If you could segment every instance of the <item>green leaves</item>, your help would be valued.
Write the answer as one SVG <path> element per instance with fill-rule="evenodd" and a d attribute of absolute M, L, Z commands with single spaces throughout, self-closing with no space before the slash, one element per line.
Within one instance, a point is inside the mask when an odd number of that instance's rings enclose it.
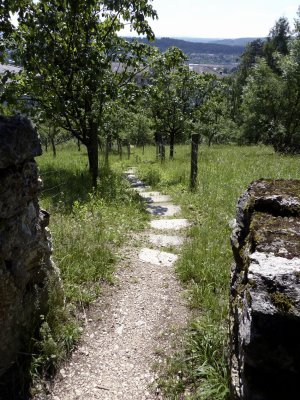
<path fill-rule="evenodd" d="M 300 70 L 298 60 L 300 52 L 300 39 L 294 39 L 290 45 L 290 54 L 279 58 L 280 75 L 273 71 L 268 66 L 264 60 L 260 61 L 253 70 L 248 80 L 244 90 L 243 101 L 243 108 L 245 136 L 251 142 L 261 142 L 272 145 L 276 151 L 287 152 L 300 152 Z"/>
<path fill-rule="evenodd" d="M 16 2 L 7 0 L 5 9 L 1 10 L 0 21 L 7 25 L 7 31 L 16 43 L 15 56 L 23 67 L 23 84 L 19 88 L 24 90 L 20 97 L 25 95 L 34 100 L 34 107 L 44 111 L 48 119 L 68 131 L 88 147 L 89 160 L 93 174 L 93 180 L 95 184 L 98 172 L 97 161 L 97 137 L 100 132 L 102 116 L 106 103 L 116 100 L 135 77 L 139 70 L 145 68 L 150 51 L 147 46 L 120 38 L 118 33 L 125 23 L 130 24 L 133 29 L 151 39 L 154 35 L 148 22 L 148 18 L 156 18 L 156 13 L 148 0 L 77 0 L 54 0 L 24 1 Z M 9 16 L 9 11 L 18 12 L 18 27 L 13 28 Z M 121 67 L 113 71 L 113 62 Z"/>

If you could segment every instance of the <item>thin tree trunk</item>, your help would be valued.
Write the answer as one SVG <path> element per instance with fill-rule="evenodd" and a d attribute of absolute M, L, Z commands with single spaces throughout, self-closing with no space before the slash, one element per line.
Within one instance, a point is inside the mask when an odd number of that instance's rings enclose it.
<path fill-rule="evenodd" d="M 174 144 L 175 136 L 175 132 L 171 132 L 170 137 L 170 160 L 173 160 L 174 158 Z"/>
<path fill-rule="evenodd" d="M 156 152 L 156 160 L 158 161 L 161 155 L 161 149 L 162 135 L 160 133 L 156 132 L 155 135 Z"/>
<path fill-rule="evenodd" d="M 81 145 L 79 140 L 77 140 L 77 147 L 78 151 L 81 151 Z"/>
<path fill-rule="evenodd" d="M 165 146 L 163 142 L 162 142 L 160 146 L 160 150 L 161 162 L 163 163 L 165 160 Z"/>
<path fill-rule="evenodd" d="M 127 143 L 127 147 L 128 161 L 130 159 L 131 153 L 130 142 L 128 139 Z"/>
<path fill-rule="evenodd" d="M 121 160 L 123 156 L 122 140 L 120 139 L 118 139 L 118 151 L 120 158 Z"/>
<path fill-rule="evenodd" d="M 110 136 L 109 134 L 106 138 L 105 149 L 105 166 L 108 166 L 109 164 L 109 160 L 110 144 Z"/>
<path fill-rule="evenodd" d="M 160 143 L 158 142 L 156 142 L 156 159 L 158 162 L 160 155 Z"/>
<path fill-rule="evenodd" d="M 53 156 L 55 159 L 56 155 L 56 148 L 55 143 L 54 136 L 51 135 L 50 138 L 51 145 L 52 147 Z"/>
<path fill-rule="evenodd" d="M 90 140 L 87 146 L 89 164 L 89 168 L 92 178 L 92 185 L 95 189 L 97 186 L 97 179 L 99 174 L 98 157 L 98 149 L 97 130 L 94 126 L 91 132 Z"/>
<path fill-rule="evenodd" d="M 191 169 L 190 186 L 193 190 L 196 186 L 198 170 L 198 148 L 199 138 L 199 134 L 192 134 L 191 139 L 191 147 L 192 145 L 191 154 Z"/>

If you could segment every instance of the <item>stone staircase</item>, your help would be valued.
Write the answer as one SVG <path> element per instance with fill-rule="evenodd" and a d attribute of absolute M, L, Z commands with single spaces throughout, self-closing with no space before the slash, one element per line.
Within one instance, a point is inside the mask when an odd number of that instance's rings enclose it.
<path fill-rule="evenodd" d="M 183 234 L 183 230 L 190 226 L 189 220 L 180 218 L 181 211 L 181 207 L 172 203 L 171 197 L 156 191 L 151 191 L 151 187 L 147 185 L 136 176 L 136 169 L 133 167 L 124 172 L 124 175 L 131 185 L 134 190 L 138 191 L 139 195 L 144 199 L 146 209 L 151 215 L 150 228 L 147 234 L 147 240 L 149 243 L 149 247 L 144 247 L 140 250 L 139 257 L 141 261 L 156 265 L 164 266 L 168 267 L 173 265 L 178 258 L 178 252 L 185 239 L 185 235 Z M 174 253 L 165 251 L 162 249 L 171 247 L 177 250 Z"/>

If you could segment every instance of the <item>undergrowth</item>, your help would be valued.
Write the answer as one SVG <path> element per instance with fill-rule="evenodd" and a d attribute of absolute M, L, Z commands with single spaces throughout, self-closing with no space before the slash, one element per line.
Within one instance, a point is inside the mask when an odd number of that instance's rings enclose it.
<path fill-rule="evenodd" d="M 230 244 L 230 237 L 232 221 L 235 217 L 237 199 L 246 189 L 252 181 L 261 178 L 271 178 L 300 179 L 299 156 L 282 156 L 274 153 L 272 149 L 264 146 L 249 147 L 225 146 L 200 147 L 197 186 L 195 191 L 189 191 L 190 163 L 190 146 L 177 146 L 174 161 L 155 162 L 155 148 L 148 146 L 143 157 L 137 148 L 134 154 L 139 177 L 164 193 L 171 194 L 174 202 L 182 206 L 184 215 L 194 224 L 189 233 L 189 238 L 184 247 L 177 268 L 178 276 L 188 289 L 190 296 L 190 306 L 197 315 L 190 325 L 185 340 L 185 350 L 168 360 L 167 367 L 161 374 L 160 384 L 167 399 L 211 400 L 225 400 L 228 396 L 227 345 L 230 267 L 233 260 Z"/>

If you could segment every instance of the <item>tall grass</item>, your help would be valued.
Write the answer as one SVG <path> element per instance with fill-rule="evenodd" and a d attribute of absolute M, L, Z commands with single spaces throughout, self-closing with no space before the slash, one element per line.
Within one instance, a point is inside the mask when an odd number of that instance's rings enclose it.
<path fill-rule="evenodd" d="M 64 291 L 65 301 L 63 301 L 60 291 L 53 282 L 49 282 L 49 311 L 47 315 L 41 316 L 41 328 L 39 334 L 39 340 L 34 344 L 33 353 L 37 354 L 33 359 L 31 367 L 31 374 L 34 379 L 52 372 L 69 353 L 80 336 L 81 326 L 78 310 L 84 312 L 85 308 L 100 295 L 103 282 L 113 283 L 112 273 L 117 260 L 120 246 L 125 243 L 131 231 L 142 229 L 148 217 L 139 198 L 130 188 L 121 175 L 121 165 L 118 172 L 114 172 L 110 169 L 100 164 L 100 176 L 97 191 L 91 190 L 91 183 L 87 163 L 87 156 L 84 151 L 78 152 L 75 145 L 71 144 L 59 146 L 56 159 L 49 153 L 45 153 L 37 160 L 44 186 L 40 197 L 41 206 L 50 212 L 50 226 L 53 242 L 53 259 L 60 271 Z"/>
<path fill-rule="evenodd" d="M 274 153 L 271 148 L 262 146 L 250 147 L 224 146 L 200 147 L 197 189 L 191 193 L 189 189 L 190 163 L 190 148 L 186 146 L 176 146 L 175 161 L 155 162 L 155 149 L 148 146 L 143 159 L 138 149 L 134 154 L 140 177 L 147 180 L 159 190 L 171 194 L 175 202 L 182 205 L 184 214 L 193 224 L 190 233 L 190 239 L 183 248 L 182 256 L 177 265 L 177 273 L 190 292 L 190 306 L 196 311 L 197 317 L 192 323 L 186 341 L 185 351 L 169 364 L 169 369 L 165 374 L 162 384 L 167 398 L 176 399 L 183 393 L 186 399 L 201 399 L 224 400 L 228 395 L 226 360 L 227 338 L 227 325 L 229 294 L 229 279 L 232 254 L 229 240 L 231 231 L 230 223 L 234 219 L 237 199 L 246 189 L 252 181 L 261 178 L 300 179 L 299 156 L 282 156 Z"/>

